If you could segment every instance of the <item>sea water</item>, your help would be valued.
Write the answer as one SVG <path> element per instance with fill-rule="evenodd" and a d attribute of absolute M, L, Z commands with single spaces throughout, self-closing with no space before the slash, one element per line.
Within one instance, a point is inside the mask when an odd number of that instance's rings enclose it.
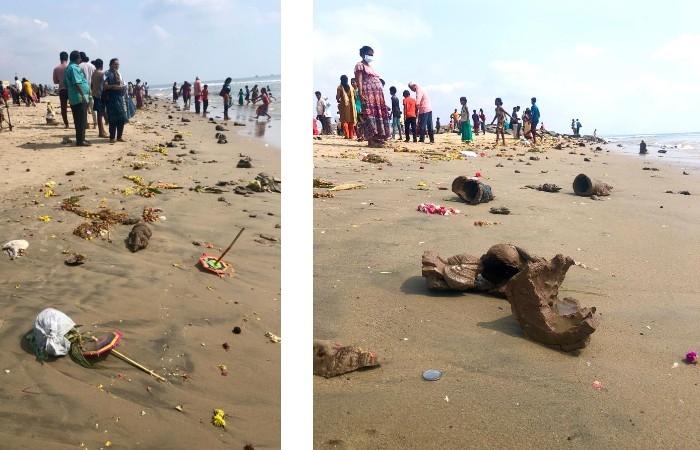
<path fill-rule="evenodd" d="M 227 128 L 242 135 L 263 139 L 267 143 L 279 149 L 281 144 L 281 80 L 279 76 L 274 75 L 267 77 L 250 77 L 231 80 L 231 92 L 233 99 L 233 105 L 229 110 L 230 124 Z M 253 85 L 258 85 L 258 89 L 269 86 L 273 97 L 268 109 L 268 114 L 273 118 L 269 121 L 263 116 L 259 120 L 255 119 L 257 107 L 262 104 L 259 100 L 255 105 L 245 105 L 245 99 L 243 107 L 238 105 L 238 93 L 241 88 L 245 92 L 246 84 L 252 91 Z M 218 95 L 225 81 L 217 80 L 208 81 L 202 80 L 202 86 L 207 83 L 209 92 L 208 116 L 218 120 L 223 119 L 223 97 Z M 167 85 L 149 85 L 149 95 L 161 99 L 172 100 L 172 84 Z M 194 114 L 194 96 L 192 95 L 189 113 Z M 234 127 L 232 121 L 245 123 L 246 127 Z M 182 99 L 181 96 L 178 100 L 178 105 L 182 107 Z M 178 81 L 178 92 L 183 82 Z M 188 80 L 192 85 L 195 80 Z"/>
<path fill-rule="evenodd" d="M 665 161 L 684 166 L 696 168 L 700 168 L 700 132 L 690 132 L 686 133 L 648 134 L 623 135 L 606 137 L 604 138 L 609 142 L 608 146 L 612 151 L 616 151 L 628 154 L 639 154 L 639 144 L 643 139 L 647 145 L 647 150 L 648 154 L 645 157 L 651 160 Z M 659 150 L 666 151 L 660 153 Z"/>

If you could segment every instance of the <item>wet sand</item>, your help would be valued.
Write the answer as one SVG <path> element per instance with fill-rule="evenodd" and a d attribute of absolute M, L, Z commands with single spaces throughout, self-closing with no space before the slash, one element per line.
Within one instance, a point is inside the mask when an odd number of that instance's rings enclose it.
<path fill-rule="evenodd" d="M 15 131 L 0 133 L 0 235 L 4 241 L 26 239 L 30 244 L 27 256 L 12 261 L 0 254 L 1 283 L 0 352 L 3 356 L 0 371 L 0 448 L 105 448 L 109 440 L 112 448 L 241 448 L 250 443 L 257 449 L 280 447 L 280 344 L 271 343 L 264 333 L 280 333 L 280 194 L 259 192 L 246 197 L 232 193 L 234 186 L 223 186 L 224 194 L 195 193 L 196 180 L 211 187 L 221 180 L 245 184 L 261 171 L 280 177 L 279 150 L 257 139 L 238 135 L 231 122 L 227 127 L 228 144 L 216 144 L 214 125 L 191 113 L 181 113 L 162 100 L 137 113 L 125 130 L 126 143 L 110 144 L 90 128 L 86 137 L 94 144 L 86 149 L 61 144 L 63 135 L 74 139 L 74 130 L 43 125 L 45 107 L 11 109 Z M 93 369 L 82 368 L 65 356 L 42 365 L 21 346 L 22 336 L 33 327 L 35 315 L 48 305 L 61 310 L 86 329 L 97 332 L 118 329 L 125 335 L 118 349 L 168 379 L 164 384 L 112 356 Z M 139 217 L 144 207 L 159 207 L 166 219 L 149 225 L 153 233 L 148 248 L 132 254 L 123 243 L 132 226 L 114 225 L 107 236 L 85 241 L 71 233 L 85 219 L 59 208 L 62 199 L 79 194 L 81 207 L 95 211 L 101 205 Z M 232 277 L 221 278 L 198 269 L 196 262 L 203 251 L 217 254 L 228 245 L 241 226 L 247 229 L 226 259 L 236 270 Z M 145 179 L 179 184 L 184 190 L 165 190 L 151 198 L 124 194 L 118 189 L 135 188 L 126 175 L 139 175 Z M 165 154 L 143 151 L 154 143 L 168 142 L 179 132 L 185 139 Z M 87 255 L 87 263 L 77 267 L 66 267 L 64 250 Z M 214 408 L 221 408 L 229 415 L 226 429 L 213 427 L 211 420 Z M 253 169 L 236 169 L 240 152 L 253 157 Z M 55 180 L 57 196 L 48 198 L 40 191 L 48 180 Z M 214 243 L 213 249 L 192 245 L 194 240 Z M 44 214 L 53 217 L 47 224 L 36 219 Z M 133 162 L 145 163 L 145 169 L 133 170 Z M 228 376 L 222 376 L 219 365 L 227 366 Z M 231 333 L 235 325 L 243 329 L 239 335 Z M 270 235 L 275 241 L 260 238 L 260 234 Z M 245 128 L 256 126 L 247 120 Z"/>
<path fill-rule="evenodd" d="M 487 152 L 486 156 L 461 160 L 424 159 L 421 154 L 370 149 L 359 143 L 326 136 L 314 142 L 315 176 L 341 183 L 365 183 L 368 189 L 335 192 L 335 198 L 315 199 L 314 218 L 314 336 L 377 351 L 382 367 L 328 379 L 314 377 L 314 445 L 320 449 L 533 448 L 693 448 L 698 420 L 698 367 L 682 363 L 686 351 L 699 349 L 700 289 L 697 223 L 700 219 L 700 172 L 665 163 L 656 153 L 642 157 L 616 154 L 612 144 L 595 153 L 596 144 L 553 149 L 551 141 L 544 153 L 533 153 L 506 137 L 505 158 L 493 150 L 493 133 L 478 137 L 474 145 L 461 145 L 457 134 L 439 134 L 435 145 L 397 143 L 393 147 L 440 153 L 461 149 Z M 506 300 L 485 295 L 429 292 L 421 275 L 421 254 L 430 248 L 445 257 L 465 252 L 481 256 L 493 243 L 516 243 L 537 256 L 569 255 L 589 268 L 571 267 L 559 295 L 577 298 L 585 306 L 597 306 L 602 321 L 587 347 L 577 355 L 558 352 L 525 338 Z M 472 206 L 459 202 L 449 187 L 457 175 L 473 176 L 479 169 L 497 197 L 491 203 Z M 598 201 L 573 195 L 572 181 L 579 172 L 614 185 L 613 195 Z M 417 204 L 430 201 L 462 210 L 455 216 L 430 216 L 416 211 Z M 559 184 L 563 191 L 551 194 L 521 187 L 546 182 Z M 361 162 L 361 152 L 377 153 L 388 158 L 392 165 Z M 443 378 L 435 382 L 422 381 L 421 374 L 426 369 L 443 369 Z M 489 207 L 508 206 L 511 215 L 489 214 Z M 479 227 L 472 224 L 478 219 L 502 224 Z M 667 194 L 665 190 L 689 190 L 692 195 Z M 593 389 L 593 381 L 602 382 L 603 390 Z M 422 181 L 429 190 L 419 190 Z"/>

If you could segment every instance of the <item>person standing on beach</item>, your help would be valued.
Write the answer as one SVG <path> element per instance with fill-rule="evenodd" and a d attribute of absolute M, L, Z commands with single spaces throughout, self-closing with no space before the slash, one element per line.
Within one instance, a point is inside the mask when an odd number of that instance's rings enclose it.
<path fill-rule="evenodd" d="M 191 94 L 191 85 L 188 81 L 184 81 L 182 86 L 181 89 L 181 93 L 183 100 L 183 109 L 188 110 L 188 112 L 190 108 Z"/>
<path fill-rule="evenodd" d="M 475 109 L 474 108 L 472 116 L 473 126 L 473 131 L 475 135 L 479 135 L 480 125 L 480 118 Z"/>
<path fill-rule="evenodd" d="M 522 117 L 524 127 L 523 130 L 523 135 L 526 139 L 530 139 L 531 129 L 531 119 L 532 117 L 530 108 L 526 108 L 526 109 Z"/>
<path fill-rule="evenodd" d="M 209 93 L 207 84 L 205 84 L 201 92 L 201 99 L 203 104 L 202 117 L 206 117 L 208 105 L 208 93 Z"/>
<path fill-rule="evenodd" d="M 537 126 L 539 123 L 540 118 L 540 114 L 539 109 L 536 104 L 536 98 L 532 96 L 531 101 L 531 128 L 532 134 L 533 144 L 536 144 L 537 132 Z"/>
<path fill-rule="evenodd" d="M 143 87 L 140 79 L 136 79 L 136 83 L 134 87 L 134 91 L 136 102 L 136 108 L 138 109 L 142 109 L 144 104 L 143 101 Z"/>
<path fill-rule="evenodd" d="M 68 64 L 68 53 L 63 50 L 60 54 L 60 64 L 53 68 L 53 83 L 59 86 L 59 96 L 61 113 L 65 128 L 69 127 L 68 121 L 67 108 L 68 97 L 67 90 L 64 84 L 64 76 L 65 70 Z"/>
<path fill-rule="evenodd" d="M 268 121 L 272 119 L 268 112 L 268 108 L 270 101 L 266 88 L 261 89 L 260 99 L 262 103 L 256 110 L 256 120 L 261 116 L 266 116 L 268 119 Z"/>
<path fill-rule="evenodd" d="M 439 116 L 436 120 L 435 129 L 435 133 L 437 134 L 441 133 L 440 132 L 441 123 L 440 125 L 440 120 Z"/>
<path fill-rule="evenodd" d="M 460 117 L 460 125 L 462 142 L 473 142 L 472 127 L 470 123 L 469 110 L 466 97 L 461 97 L 460 100 L 461 105 L 462 105 Z"/>
<path fill-rule="evenodd" d="M 329 125 L 327 124 L 326 109 L 326 105 L 322 98 L 322 95 L 320 91 L 316 91 L 315 95 L 317 99 L 316 106 L 317 119 L 320 123 L 322 128 L 322 134 L 330 134 Z"/>
<path fill-rule="evenodd" d="M 105 131 L 103 121 L 105 107 L 102 100 L 104 83 L 103 61 L 98 58 L 92 62 L 95 68 L 95 69 L 90 80 L 91 94 L 93 98 L 93 109 L 96 113 L 97 123 L 99 131 L 99 138 L 107 138 L 108 136 Z"/>
<path fill-rule="evenodd" d="M 79 66 L 81 59 L 80 52 L 75 50 L 70 53 L 70 63 L 65 70 L 64 77 L 64 84 L 68 91 L 68 97 L 71 107 L 74 123 L 77 146 L 87 146 L 92 145 L 84 139 L 87 126 L 87 110 L 91 93 L 90 86 L 86 78 L 84 73 Z"/>
<path fill-rule="evenodd" d="M 247 106 L 250 102 L 250 91 L 248 86 L 246 84 L 245 89 L 245 96 L 246 104 Z"/>
<path fill-rule="evenodd" d="M 81 61 L 79 65 L 84 74 L 86 79 L 90 83 L 92 79 L 92 76 L 95 70 L 95 66 L 91 63 L 88 57 L 84 52 L 80 52 Z M 97 118 L 94 109 L 93 100 L 91 95 L 89 99 L 88 110 L 88 116 L 92 116 L 93 124 L 93 129 L 97 128 Z"/>
<path fill-rule="evenodd" d="M 384 98 L 383 87 L 380 75 L 372 68 L 371 63 L 373 61 L 374 51 L 370 46 L 363 46 L 359 52 L 361 59 L 355 66 L 354 71 L 360 96 L 362 107 L 362 120 L 363 136 L 368 142 L 368 146 L 377 148 L 385 146 L 386 142 L 390 135 L 389 120 L 389 116 Z"/>
<path fill-rule="evenodd" d="M 242 87 L 240 90 L 239 88 L 238 99 L 238 105 L 241 106 L 244 104 L 244 95 Z"/>
<path fill-rule="evenodd" d="M 520 139 L 520 120 L 518 117 L 518 112 L 521 107 L 517 106 L 512 109 L 510 124 L 511 126 L 511 131 L 515 139 Z"/>
<path fill-rule="evenodd" d="M 179 97 L 178 92 L 177 82 L 174 82 L 173 85 L 172 89 L 172 93 L 173 103 L 177 103 L 178 97 Z"/>
<path fill-rule="evenodd" d="M 348 78 L 345 74 L 340 77 L 340 84 L 337 89 L 336 99 L 338 103 L 338 109 L 340 117 L 339 122 L 345 139 L 353 139 L 355 135 L 354 131 L 356 122 L 356 116 L 354 91 L 350 85 Z"/>
<path fill-rule="evenodd" d="M 575 119 L 572 118 L 571 122 L 571 126 L 570 127 L 572 130 L 572 135 L 575 136 L 577 135 L 576 130 Z"/>
<path fill-rule="evenodd" d="M 200 113 L 201 95 L 202 89 L 202 85 L 200 80 L 198 76 L 195 78 L 193 90 L 195 102 L 195 113 L 198 114 Z"/>
<path fill-rule="evenodd" d="M 106 93 L 106 105 L 107 115 L 109 119 L 109 135 L 110 143 L 114 143 L 115 139 L 120 142 L 125 142 L 123 135 L 124 126 L 127 121 L 127 108 L 125 102 L 126 87 L 119 71 L 119 61 L 116 57 L 110 60 L 109 69 L 105 74 L 105 79 L 103 88 Z"/>
<path fill-rule="evenodd" d="M 479 116 L 480 120 L 480 123 L 482 134 L 486 135 L 485 134 L 485 127 L 486 117 L 483 111 L 484 110 L 480 108 L 480 112 Z"/>
<path fill-rule="evenodd" d="M 422 88 L 414 82 L 410 82 L 408 85 L 411 90 L 416 93 L 416 102 L 418 110 L 418 127 L 419 141 L 424 143 L 426 131 L 426 127 L 429 138 L 431 144 L 434 143 L 434 138 L 432 118 L 432 110 L 430 101 L 427 95 Z"/>
<path fill-rule="evenodd" d="M 362 106 L 358 87 L 357 82 L 355 78 L 351 78 L 351 86 L 353 90 L 354 94 L 355 102 L 356 120 L 355 133 L 359 142 L 364 140 L 362 132 Z"/>
<path fill-rule="evenodd" d="M 227 77 L 221 90 L 219 94 L 223 98 L 224 112 L 224 120 L 229 120 L 228 112 L 230 104 L 231 89 L 230 84 L 232 81 L 232 77 Z"/>
<path fill-rule="evenodd" d="M 401 108 L 397 94 L 396 96 L 397 90 L 395 86 L 391 86 L 389 90 L 391 95 L 391 100 L 392 104 L 391 108 L 392 122 L 392 139 L 395 139 L 396 130 L 398 129 L 399 136 L 399 140 L 403 140 L 402 133 L 400 124 L 401 114 Z"/>
<path fill-rule="evenodd" d="M 404 90 L 403 93 L 404 120 L 405 136 L 405 142 L 409 142 L 410 135 L 412 129 L 413 139 L 413 143 L 417 142 L 416 126 L 417 112 L 416 103 L 414 99 L 410 96 L 410 92 L 408 90 Z"/>
<path fill-rule="evenodd" d="M 501 98 L 496 98 L 495 101 L 496 108 L 495 109 L 495 115 L 491 123 L 492 124 L 497 120 L 496 131 L 496 146 L 498 142 L 498 137 L 500 133 L 502 140 L 502 145 L 505 146 L 504 132 L 505 122 L 505 116 L 511 117 L 505 110 L 502 106 L 503 104 Z"/>
<path fill-rule="evenodd" d="M 582 127 L 581 123 L 580 123 L 579 119 L 576 119 L 576 125 L 575 123 L 576 131 L 576 136 L 579 137 L 580 137 L 580 130 Z"/>

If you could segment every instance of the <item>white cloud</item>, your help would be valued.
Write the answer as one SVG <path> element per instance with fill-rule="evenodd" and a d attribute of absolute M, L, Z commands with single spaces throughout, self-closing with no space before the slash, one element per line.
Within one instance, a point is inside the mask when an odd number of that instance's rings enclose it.
<path fill-rule="evenodd" d="M 459 90 L 467 89 L 475 87 L 475 83 L 469 82 L 460 81 L 456 82 L 450 82 L 444 83 L 430 84 L 423 87 L 430 92 L 439 92 L 443 94 L 449 94 Z"/>
<path fill-rule="evenodd" d="M 94 45 L 96 46 L 97 44 L 97 40 L 93 37 L 91 36 L 89 32 L 85 31 L 79 34 L 80 38 L 84 39 L 90 42 Z"/>
<path fill-rule="evenodd" d="M 577 56 L 582 57 L 589 58 L 593 58 L 598 56 L 603 52 L 600 48 L 587 44 L 579 44 L 574 47 L 574 51 Z"/>
<path fill-rule="evenodd" d="M 37 18 L 33 19 L 33 23 L 37 25 L 38 27 L 42 29 L 46 29 L 48 27 L 48 23 L 39 19 L 35 19 Z"/>
<path fill-rule="evenodd" d="M 7 26 L 16 26 L 21 24 L 22 20 L 21 18 L 15 15 L 11 14 L 0 14 L 0 24 Z"/>
<path fill-rule="evenodd" d="M 166 40 L 170 38 L 171 34 L 164 29 L 164 28 L 157 24 L 154 24 L 152 28 L 153 30 L 156 34 L 161 40 Z"/>

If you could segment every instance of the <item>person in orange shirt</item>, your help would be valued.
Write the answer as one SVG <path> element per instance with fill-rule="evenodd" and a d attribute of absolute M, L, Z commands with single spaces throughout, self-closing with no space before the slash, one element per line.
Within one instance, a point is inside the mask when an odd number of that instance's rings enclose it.
<path fill-rule="evenodd" d="M 416 106 L 416 100 L 411 97 L 409 90 L 404 90 L 403 93 L 404 120 L 405 136 L 405 142 L 409 142 L 409 136 L 412 129 L 413 137 L 413 142 L 417 142 L 416 131 L 416 119 L 417 115 Z"/>

